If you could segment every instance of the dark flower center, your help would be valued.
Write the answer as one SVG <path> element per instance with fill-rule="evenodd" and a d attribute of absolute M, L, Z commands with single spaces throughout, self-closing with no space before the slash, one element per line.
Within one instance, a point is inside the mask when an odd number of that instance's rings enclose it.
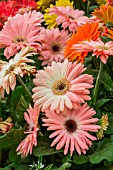
<path fill-rule="evenodd" d="M 63 79 L 59 80 L 58 80 L 53 84 L 52 89 L 53 93 L 56 95 L 63 95 L 69 90 L 70 84 L 68 81 L 69 80 Z"/>
<path fill-rule="evenodd" d="M 19 44 L 18 43 L 20 44 L 21 43 L 27 42 L 27 41 L 24 37 L 20 36 L 18 37 L 16 37 L 13 41 L 13 43 Z"/>
<path fill-rule="evenodd" d="M 65 124 L 65 126 L 67 131 L 72 133 L 73 132 L 76 130 L 77 126 L 75 121 L 73 120 L 67 120 Z"/>
<path fill-rule="evenodd" d="M 52 48 L 53 51 L 56 52 L 60 51 L 60 49 L 58 45 L 53 45 Z"/>
<path fill-rule="evenodd" d="M 62 84 L 64 83 L 60 84 L 57 88 L 57 90 L 63 90 L 66 86 L 66 84 Z"/>

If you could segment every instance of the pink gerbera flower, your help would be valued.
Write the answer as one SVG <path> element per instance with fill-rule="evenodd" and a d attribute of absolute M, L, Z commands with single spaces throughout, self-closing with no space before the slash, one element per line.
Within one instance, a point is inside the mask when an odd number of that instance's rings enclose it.
<path fill-rule="evenodd" d="M 93 84 L 93 79 L 92 75 L 84 74 L 82 74 L 85 70 L 84 66 L 80 63 L 74 62 L 75 63 L 68 62 L 67 58 L 63 63 L 57 62 L 59 63 L 57 63 L 53 61 L 51 67 L 49 66 L 45 67 L 44 70 L 39 70 L 37 74 L 36 73 L 36 78 L 34 79 L 34 83 L 36 86 L 33 90 L 34 93 L 32 97 L 33 97 L 35 104 L 41 108 L 43 112 L 44 111 L 50 107 L 50 110 L 57 110 L 57 112 L 62 111 L 64 111 L 65 107 L 68 107 L 69 109 L 76 108 L 79 104 L 84 103 L 85 100 L 89 100 L 91 99 L 89 95 L 90 91 L 88 89 L 93 87 L 92 82 Z"/>
<path fill-rule="evenodd" d="M 29 126 L 28 129 L 29 130 L 24 133 L 28 134 L 25 139 L 21 142 L 17 148 L 16 152 L 17 151 L 18 153 L 16 154 L 20 154 L 23 156 L 21 157 L 26 157 L 28 155 L 29 151 L 31 155 L 32 153 L 33 146 L 36 146 L 37 144 L 37 132 L 39 129 L 38 123 L 38 119 L 40 111 L 41 110 L 37 109 L 37 108 L 34 104 L 34 108 L 30 107 L 32 106 L 30 104 L 28 111 L 27 109 L 28 113 L 28 115 L 25 111 L 24 116 L 24 117 Z"/>
<path fill-rule="evenodd" d="M 17 14 L 13 17 L 9 17 L 8 19 L 11 23 L 15 23 L 18 19 L 18 22 L 21 22 L 23 19 L 23 22 L 25 22 L 29 24 L 32 24 L 36 26 L 41 26 L 41 24 L 44 20 L 43 19 L 43 14 L 39 12 L 38 12 L 35 10 L 31 11 L 30 11 L 23 14 L 23 15 L 19 13 Z M 4 24 L 7 25 L 7 22 Z"/>
<path fill-rule="evenodd" d="M 45 126 L 50 126 L 46 129 L 48 130 L 52 130 L 56 131 L 54 132 L 50 135 L 50 138 L 56 137 L 55 138 L 52 143 L 51 146 L 53 146 L 57 144 L 56 149 L 58 150 L 64 147 L 64 154 L 67 155 L 69 148 L 71 157 L 75 149 L 78 153 L 80 156 L 82 151 L 85 155 L 86 154 L 86 150 L 88 150 L 88 146 L 91 146 L 92 144 L 91 140 L 96 140 L 96 137 L 95 137 L 88 133 L 89 131 L 92 132 L 97 132 L 100 127 L 100 126 L 94 124 L 98 121 L 98 118 L 93 118 L 91 117 L 97 113 L 85 103 L 80 109 L 76 110 L 72 109 L 73 110 L 67 109 L 67 110 L 65 114 L 57 114 L 54 112 L 50 110 L 46 110 L 46 118 L 42 121 L 46 123 L 42 125 Z"/>
<path fill-rule="evenodd" d="M 64 29 L 69 28 L 69 29 L 71 32 L 75 32 L 77 30 L 78 26 L 84 25 L 87 22 L 91 20 L 88 17 L 84 16 L 84 11 L 81 10 L 81 11 L 77 9 L 75 10 L 69 6 L 65 7 L 61 6 L 59 7 L 55 7 L 50 9 L 50 13 L 52 14 L 56 14 L 58 16 L 56 20 L 58 25 L 62 24 L 62 26 Z"/>
<path fill-rule="evenodd" d="M 57 28 L 55 29 L 50 29 L 52 30 L 46 29 L 44 29 L 41 33 L 40 37 L 42 45 L 42 48 L 40 54 L 42 55 L 38 58 L 41 60 L 43 60 L 42 65 L 48 64 L 49 65 L 50 65 L 52 61 L 61 62 L 64 60 L 64 49 L 66 45 L 66 41 L 68 40 L 69 36 L 68 31 L 63 30 L 61 31 Z"/>
<path fill-rule="evenodd" d="M 72 45 L 74 46 L 72 48 L 77 50 L 77 52 L 91 52 L 91 51 L 93 52 L 92 56 L 96 56 L 98 59 L 99 55 L 101 60 L 105 65 L 107 61 L 107 60 L 109 56 L 109 55 L 113 55 L 113 43 L 112 41 L 106 42 L 108 43 L 104 43 L 100 40 L 96 41 L 92 41 L 92 39 L 90 42 L 86 41 L 83 41 L 79 44 Z"/>
<path fill-rule="evenodd" d="M 0 40 L 1 48 L 6 47 L 4 51 L 4 55 L 9 59 L 11 55 L 12 56 L 15 55 L 19 50 L 23 49 L 23 48 L 28 46 L 34 48 L 35 52 L 36 51 L 40 50 L 40 44 L 38 43 L 39 41 L 39 35 L 40 29 L 39 29 L 35 26 L 34 22 L 37 21 L 37 18 L 34 19 L 34 16 L 33 16 L 30 11 L 29 13 L 23 15 L 19 14 L 13 18 L 13 17 L 9 19 L 0 33 Z M 33 11 L 32 13 L 38 16 L 40 16 Z M 39 24 L 39 21 L 38 23 L 35 24 Z M 39 19 L 40 21 L 40 18 Z"/>

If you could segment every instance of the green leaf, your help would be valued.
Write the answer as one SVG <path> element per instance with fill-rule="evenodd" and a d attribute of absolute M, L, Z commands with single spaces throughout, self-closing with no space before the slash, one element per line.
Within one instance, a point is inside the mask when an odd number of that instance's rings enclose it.
<path fill-rule="evenodd" d="M 105 130 L 105 134 L 113 134 L 113 115 L 112 115 L 108 117 L 108 120 L 109 124 L 107 130 L 106 132 Z"/>
<path fill-rule="evenodd" d="M 102 149 L 94 152 L 93 154 L 89 156 L 90 162 L 93 164 L 97 164 L 101 162 L 101 161 L 105 159 L 106 160 L 109 162 L 112 162 L 113 160 L 113 142 L 109 142 L 111 143 L 106 143 L 108 144 L 104 145 Z"/>
<path fill-rule="evenodd" d="M 92 5 L 91 7 L 90 5 L 89 11 L 91 12 L 95 11 L 93 10 L 99 6 L 96 5 Z"/>
<path fill-rule="evenodd" d="M 111 100 L 109 99 L 100 99 L 102 100 L 98 100 L 96 103 L 95 107 L 99 107 L 98 108 L 102 106 L 109 101 Z"/>
<path fill-rule="evenodd" d="M 29 103 L 29 97 L 27 101 L 25 97 L 24 98 L 25 95 L 22 87 L 18 86 L 13 92 L 11 98 L 11 102 L 10 103 L 12 116 L 15 115 L 16 116 L 16 120 L 17 119 L 20 121 L 23 119 L 24 113 L 28 107 Z"/>
<path fill-rule="evenodd" d="M 46 170 L 51 170 L 51 169 L 53 165 L 54 164 L 50 164 L 50 165 L 43 169 Z"/>
<path fill-rule="evenodd" d="M 19 162 L 17 161 L 20 159 L 20 155 L 17 155 L 16 148 L 12 148 L 11 150 L 10 148 L 9 155 L 9 160 L 13 163 Z"/>
<path fill-rule="evenodd" d="M 39 136 L 38 139 L 38 143 L 37 148 L 36 146 L 33 150 L 33 154 L 36 156 L 40 157 L 40 154 L 42 156 L 55 154 L 63 151 L 61 150 L 59 150 L 59 151 L 54 148 L 51 148 L 50 146 L 51 140 L 46 136 Z"/>
<path fill-rule="evenodd" d="M 71 167 L 71 163 L 65 162 L 67 163 L 65 163 L 57 169 L 54 170 L 67 170 L 65 169 Z"/>
<path fill-rule="evenodd" d="M 79 156 L 78 155 L 74 155 L 73 158 L 73 162 L 77 164 L 83 164 L 88 162 L 89 160 L 88 156 L 83 155 Z"/>
<path fill-rule="evenodd" d="M 0 136 L 0 150 L 4 148 L 6 149 L 7 148 L 17 147 L 18 144 L 20 144 L 18 143 L 22 141 L 24 134 L 24 129 L 13 129 L 13 130 L 9 132 L 4 135 Z"/>
<path fill-rule="evenodd" d="M 17 163 L 19 164 L 14 163 L 12 167 L 16 168 L 14 169 L 17 170 L 29 170 L 30 168 L 31 167 L 27 164 L 21 163 Z"/>
<path fill-rule="evenodd" d="M 11 170 L 11 167 L 7 166 L 8 167 L 0 168 L 0 170 Z"/>
<path fill-rule="evenodd" d="M 101 83 L 103 83 L 104 87 L 107 91 L 112 92 L 113 95 L 113 81 L 109 75 L 105 72 L 103 72 L 101 79 Z"/>

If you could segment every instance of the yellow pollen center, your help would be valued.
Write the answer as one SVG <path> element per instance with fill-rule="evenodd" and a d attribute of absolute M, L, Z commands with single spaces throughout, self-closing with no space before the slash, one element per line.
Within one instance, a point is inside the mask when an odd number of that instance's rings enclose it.
<path fill-rule="evenodd" d="M 63 95 L 69 90 L 70 86 L 70 85 L 69 81 L 65 79 L 62 79 L 57 81 L 53 84 L 52 89 L 53 93 L 56 95 Z"/>
<path fill-rule="evenodd" d="M 9 74 L 14 70 L 15 66 L 16 65 L 12 65 L 9 67 L 10 68 L 5 71 L 5 77 L 8 73 Z"/>
<path fill-rule="evenodd" d="M 100 46 L 96 46 L 96 49 L 109 50 L 109 47 L 98 45 Z"/>
<path fill-rule="evenodd" d="M 25 38 L 21 36 L 17 37 L 12 41 L 12 42 L 16 44 L 26 43 L 27 42 L 26 38 Z"/>

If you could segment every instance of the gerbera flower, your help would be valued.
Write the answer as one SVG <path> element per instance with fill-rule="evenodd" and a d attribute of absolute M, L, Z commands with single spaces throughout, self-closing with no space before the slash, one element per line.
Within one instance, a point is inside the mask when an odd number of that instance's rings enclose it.
<path fill-rule="evenodd" d="M 4 122 L 1 117 L 0 120 L 0 133 L 6 133 L 12 129 L 13 125 L 13 123 L 11 123 L 12 121 L 11 117 L 8 117 Z"/>
<path fill-rule="evenodd" d="M 25 8 L 36 9 L 36 4 L 35 0 L 18 0 L 20 1 L 14 0 L 8 0 L 7 2 L 3 0 L 3 1 L 0 2 L 0 29 L 3 27 L 5 20 L 6 22 L 9 16 L 13 16 L 18 12 L 20 8 Z"/>
<path fill-rule="evenodd" d="M 50 13 L 50 9 L 54 7 L 54 4 L 53 6 L 51 3 L 50 8 L 45 9 L 46 14 L 45 12 L 44 17 L 44 19 L 46 23 L 44 24 L 47 25 L 47 28 L 50 28 L 48 29 L 53 28 L 57 27 L 57 21 L 56 23 L 57 15 L 56 14 L 52 14 Z M 62 6 L 66 7 L 67 6 L 71 6 L 69 7 L 73 8 L 73 0 L 71 3 L 70 0 L 59 0 L 55 2 L 55 6 L 58 6 L 56 7 Z"/>
<path fill-rule="evenodd" d="M 43 60 L 42 65 L 48 64 L 49 65 L 50 65 L 52 61 L 61 62 L 64 60 L 64 49 L 66 45 L 66 41 L 68 40 L 69 36 L 68 31 L 62 30 L 61 31 L 57 28 L 55 29 L 50 29 L 52 30 L 46 29 L 44 29 L 41 33 L 40 37 L 42 45 L 41 52 L 40 51 L 41 56 L 38 58 L 41 60 Z"/>
<path fill-rule="evenodd" d="M 106 131 L 108 127 L 109 123 L 108 119 L 108 115 L 107 114 L 105 115 L 103 114 L 101 118 L 98 122 L 98 123 L 101 127 L 97 133 L 96 136 L 97 134 L 97 139 L 99 140 L 103 138 L 104 136 L 104 131 Z"/>
<path fill-rule="evenodd" d="M 106 35 L 112 39 L 113 39 L 113 29 L 108 29 L 108 34 Z"/>
<path fill-rule="evenodd" d="M 35 104 L 41 108 L 43 112 L 44 111 L 50 107 L 50 110 L 56 110 L 57 112 L 62 111 L 67 107 L 70 109 L 75 108 L 77 108 L 79 104 L 84 103 L 85 100 L 89 100 L 91 99 L 89 95 L 90 91 L 88 89 L 93 87 L 92 82 L 93 84 L 93 77 L 90 75 L 86 74 L 82 74 L 85 69 L 83 65 L 81 63 L 77 64 L 77 62 L 71 63 L 70 61 L 69 63 L 67 59 L 62 63 L 59 62 L 57 63 L 53 61 L 51 67 L 49 66 L 45 67 L 44 70 L 39 70 L 37 74 L 36 73 L 36 78 L 34 79 L 34 83 L 36 86 L 33 90 L 34 93 L 32 97 L 33 97 Z"/>
<path fill-rule="evenodd" d="M 86 41 L 84 41 L 79 44 L 73 45 L 73 48 L 77 50 L 77 52 L 91 52 L 91 51 L 93 52 L 92 56 L 96 56 L 98 58 L 100 55 L 100 58 L 105 65 L 107 61 L 107 60 L 109 56 L 109 55 L 113 55 L 113 43 L 112 41 L 106 42 L 108 43 L 104 43 L 100 40 L 96 41 L 92 41 L 92 39 L 90 42 Z"/>
<path fill-rule="evenodd" d="M 42 12 L 45 8 L 49 7 L 49 6 L 52 2 L 53 4 L 55 0 L 47 0 L 49 1 L 45 0 L 39 0 L 37 3 L 37 8 L 42 10 Z"/>
<path fill-rule="evenodd" d="M 82 26 L 83 25 L 90 20 L 88 17 L 84 16 L 84 11 L 81 10 L 81 11 L 77 9 L 75 10 L 70 7 L 71 6 L 67 6 L 65 7 L 61 6 L 59 7 L 55 7 L 51 9 L 50 8 L 50 13 L 52 14 L 56 14 L 58 16 L 56 20 L 56 21 L 58 25 L 62 24 L 63 29 L 69 28 L 69 31 L 74 32 L 77 30 L 78 26 Z"/>
<path fill-rule="evenodd" d="M 113 24 L 113 7 L 109 5 L 101 5 L 99 10 L 97 7 L 92 14 L 97 17 L 100 21 L 109 26 L 111 24 Z"/>
<path fill-rule="evenodd" d="M 107 2 L 107 0 L 96 0 L 96 3 L 100 5 L 108 3 Z"/>
<path fill-rule="evenodd" d="M 29 105 L 28 114 L 26 112 L 24 113 L 24 117 L 29 126 L 28 125 L 28 130 L 25 132 L 23 133 L 27 134 L 26 138 L 20 143 L 16 150 L 18 155 L 21 154 L 22 157 L 26 157 L 28 155 L 29 151 L 31 155 L 32 153 L 33 146 L 36 146 L 37 144 L 37 131 L 39 130 L 38 119 L 40 111 L 41 110 L 37 109 L 37 108 L 34 104 L 34 108 L 31 107 L 31 105 Z"/>
<path fill-rule="evenodd" d="M 39 39 L 39 35 L 40 29 L 37 28 L 34 23 L 34 18 L 31 22 L 31 20 L 30 16 L 32 15 L 31 12 L 30 13 L 23 15 L 20 14 L 16 16 L 8 21 L 7 22 L 4 27 L 0 33 L 0 40 L 1 48 L 6 47 L 4 51 L 4 55 L 9 59 L 11 55 L 12 56 L 15 55 L 19 50 L 23 49 L 23 48 L 28 46 L 34 48 L 34 51 L 36 51 L 40 50 L 40 44 L 38 43 Z M 34 15 L 34 10 L 33 13 Z M 36 18 L 35 21 L 37 20 Z M 28 19 L 27 17 L 28 15 Z M 40 21 L 40 18 L 39 19 Z"/>
<path fill-rule="evenodd" d="M 97 132 L 100 127 L 100 126 L 94 124 L 98 121 L 98 118 L 91 117 L 97 113 L 85 103 L 80 109 L 76 110 L 72 109 L 73 110 L 67 109 L 67 110 L 65 114 L 57 114 L 54 112 L 50 110 L 47 110 L 46 113 L 46 117 L 48 118 L 43 119 L 43 122 L 46 123 L 42 125 L 44 126 L 48 126 L 47 130 L 51 130 L 55 131 L 50 135 L 50 139 L 51 138 L 55 137 L 51 145 L 51 147 L 57 144 L 56 149 L 58 150 L 64 147 L 64 155 L 66 155 L 67 154 L 69 149 L 70 149 L 70 155 L 72 156 L 74 151 L 76 150 L 80 156 L 81 154 L 81 152 L 85 154 L 86 154 L 86 150 L 88 150 L 88 146 L 91 146 L 92 144 L 91 139 L 93 142 L 97 138 L 88 133 L 91 132 Z"/>
<path fill-rule="evenodd" d="M 7 19 L 9 16 L 13 16 L 17 13 L 17 9 L 15 8 L 11 8 L 13 7 L 9 6 L 9 3 L 5 1 L 1 1 L 0 4 L 0 28 L 1 30 L 3 26 L 5 21 L 7 21 Z"/>
<path fill-rule="evenodd" d="M 11 23 L 15 23 L 18 19 L 18 23 L 20 21 L 21 23 L 22 19 L 24 23 L 26 20 L 26 23 L 35 25 L 36 26 L 41 26 L 41 24 L 44 20 L 43 19 L 43 14 L 39 12 L 38 12 L 35 10 L 27 12 L 22 15 L 21 14 L 17 14 L 13 17 L 9 17 L 8 19 Z M 7 24 L 6 22 L 5 24 Z"/>
<path fill-rule="evenodd" d="M 32 60 L 27 58 L 27 56 L 30 56 L 34 54 L 31 51 L 30 53 L 30 49 L 31 48 L 27 47 L 21 51 L 15 55 L 16 56 L 12 59 L 10 59 L 8 63 L 2 65 L 4 66 L 1 67 L 0 76 L 0 91 L 2 98 L 3 96 L 3 91 L 4 93 L 3 89 L 6 90 L 6 91 L 8 95 L 10 91 L 10 87 L 13 91 L 16 85 L 16 75 L 20 75 L 22 78 L 24 74 L 23 67 L 25 70 L 24 66 L 26 66 L 26 62 L 35 62 Z"/>
<path fill-rule="evenodd" d="M 107 0 L 107 4 L 110 5 L 112 5 L 113 4 L 113 0 Z"/>
<path fill-rule="evenodd" d="M 76 49 L 73 48 L 73 45 L 80 43 L 83 41 L 88 41 L 92 40 L 95 41 L 99 38 L 100 34 L 100 31 L 98 29 L 99 25 L 96 21 L 96 23 L 87 23 L 84 25 L 80 27 L 78 27 L 76 34 L 73 34 L 71 38 L 67 41 L 67 45 L 65 49 L 65 57 L 68 58 L 73 61 L 73 60 L 80 61 L 83 63 L 84 62 L 84 58 L 86 57 L 88 53 L 86 52 L 77 52 Z"/>

